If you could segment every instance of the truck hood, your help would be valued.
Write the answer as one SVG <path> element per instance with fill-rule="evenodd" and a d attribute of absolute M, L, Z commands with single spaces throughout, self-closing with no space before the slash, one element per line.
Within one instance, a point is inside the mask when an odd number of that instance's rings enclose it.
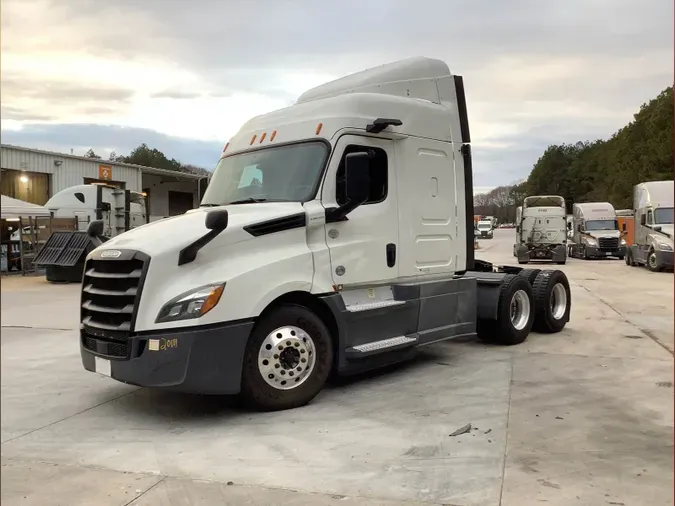
<path fill-rule="evenodd" d="M 619 238 L 622 233 L 618 230 L 600 230 L 596 231 L 590 231 L 586 234 L 591 237 L 596 239 L 605 238 Z"/>
<path fill-rule="evenodd" d="M 168 251 L 178 251 L 208 232 L 205 223 L 205 216 L 210 210 L 227 208 L 229 216 L 227 228 L 213 241 L 222 245 L 236 243 L 254 238 L 243 230 L 245 226 L 291 215 L 305 211 L 301 203 L 295 202 L 244 204 L 227 206 L 199 208 L 189 211 L 182 215 L 171 217 L 137 227 L 107 241 L 96 249 L 107 249 L 114 248 L 139 250 L 151 256 Z"/>
<path fill-rule="evenodd" d="M 655 234 L 660 235 L 666 236 L 672 240 L 673 238 L 674 231 L 674 227 L 671 223 L 666 225 L 661 225 L 661 230 L 657 232 L 658 231 L 654 231 Z"/>

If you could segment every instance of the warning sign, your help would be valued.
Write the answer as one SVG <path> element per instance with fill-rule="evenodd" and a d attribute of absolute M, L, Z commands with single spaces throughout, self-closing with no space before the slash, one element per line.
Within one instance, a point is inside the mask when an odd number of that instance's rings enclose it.
<path fill-rule="evenodd" d="M 112 180 L 112 167 L 113 166 L 109 165 L 100 164 L 99 167 L 99 179 L 104 180 Z"/>

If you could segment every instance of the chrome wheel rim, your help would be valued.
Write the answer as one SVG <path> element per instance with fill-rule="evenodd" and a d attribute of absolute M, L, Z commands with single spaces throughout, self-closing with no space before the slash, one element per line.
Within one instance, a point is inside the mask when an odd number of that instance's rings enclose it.
<path fill-rule="evenodd" d="M 566 311 L 567 307 L 567 296 L 566 291 L 564 287 L 561 283 L 557 283 L 553 288 L 551 292 L 550 299 L 550 305 L 551 313 L 554 319 L 559 320 L 563 317 Z"/>
<path fill-rule="evenodd" d="M 649 263 L 650 267 L 655 268 L 657 267 L 657 261 L 656 256 L 654 252 L 652 252 L 649 256 Z"/>
<path fill-rule="evenodd" d="M 266 336 L 261 345 L 258 356 L 258 367 L 261 375 L 267 384 L 279 390 L 290 390 L 303 384 L 311 374 L 316 364 L 316 354 L 315 345 L 310 335 L 302 329 L 294 326 L 285 326 L 277 329 Z"/>
<path fill-rule="evenodd" d="M 510 319 L 513 327 L 517 330 L 522 330 L 528 324 L 530 316 L 530 300 L 527 294 L 524 290 L 517 290 L 512 297 L 510 305 Z"/>

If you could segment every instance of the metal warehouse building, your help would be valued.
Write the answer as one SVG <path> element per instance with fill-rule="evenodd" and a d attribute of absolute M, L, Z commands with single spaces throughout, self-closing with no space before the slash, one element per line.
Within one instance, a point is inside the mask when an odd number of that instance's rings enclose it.
<path fill-rule="evenodd" d="M 0 183 L 2 195 L 40 205 L 45 204 L 49 198 L 63 189 L 77 185 L 91 183 L 104 183 L 124 189 L 146 193 L 151 220 L 176 215 L 198 206 L 200 199 L 200 179 L 202 189 L 206 186 L 206 176 L 114 162 L 3 144 L 1 148 L 1 176 Z"/>

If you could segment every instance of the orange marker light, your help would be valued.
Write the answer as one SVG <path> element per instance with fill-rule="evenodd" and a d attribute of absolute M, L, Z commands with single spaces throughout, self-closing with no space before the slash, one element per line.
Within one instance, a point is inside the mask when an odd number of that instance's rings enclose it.
<path fill-rule="evenodd" d="M 321 132 L 323 125 L 322 123 L 318 123 L 318 124 L 316 128 L 316 135 L 319 135 L 320 131 Z"/>
<path fill-rule="evenodd" d="M 200 312 L 201 315 L 204 315 L 216 306 L 220 299 L 224 289 L 223 285 L 217 287 L 211 292 L 202 305 Z"/>
<path fill-rule="evenodd" d="M 261 136 L 259 143 L 260 142 L 261 144 L 264 140 L 266 136 L 266 132 L 264 132 Z"/>
<path fill-rule="evenodd" d="M 270 140 L 270 142 L 273 141 L 277 133 L 277 132 L 278 131 L 274 130 L 271 135 Z"/>
<path fill-rule="evenodd" d="M 254 134 L 250 142 L 250 144 L 251 146 L 254 142 L 257 136 L 257 135 Z"/>

